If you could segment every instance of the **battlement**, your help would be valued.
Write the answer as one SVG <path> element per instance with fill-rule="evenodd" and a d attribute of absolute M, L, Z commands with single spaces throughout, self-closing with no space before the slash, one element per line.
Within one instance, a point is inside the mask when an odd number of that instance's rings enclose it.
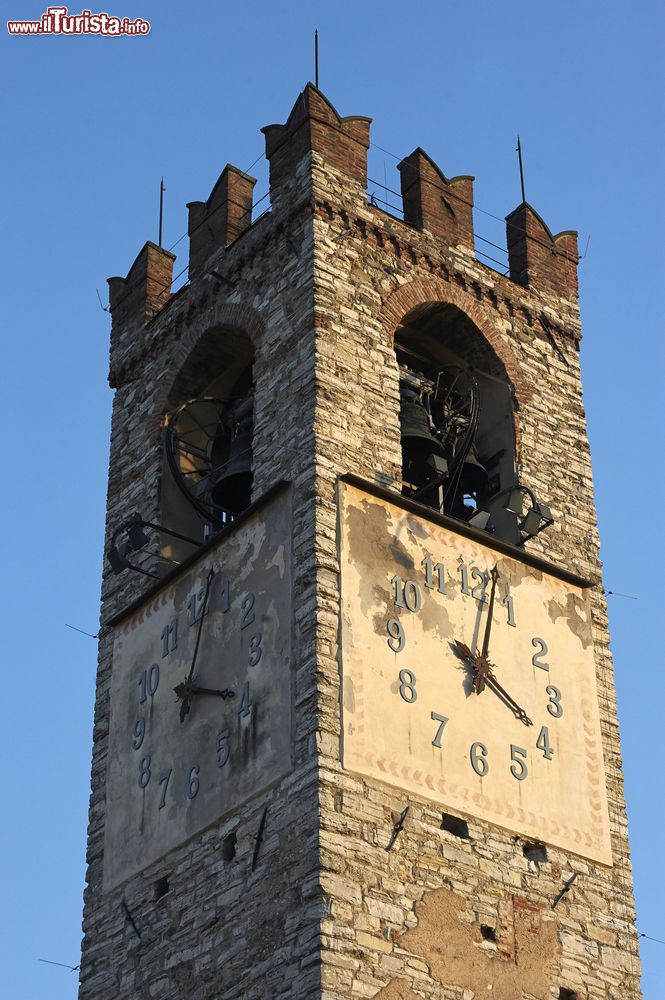
<path fill-rule="evenodd" d="M 206 202 L 190 202 L 187 206 L 189 211 L 188 232 L 190 243 L 189 270 L 190 276 L 201 268 L 210 253 L 222 247 L 227 247 L 251 226 L 253 190 L 257 180 L 228 163 L 213 188 Z"/>
<path fill-rule="evenodd" d="M 263 127 L 269 171 L 269 192 L 272 212 L 284 216 L 300 205 L 312 205 L 317 186 L 316 165 L 339 176 L 345 200 L 357 200 L 359 208 L 367 204 L 368 158 L 371 119 L 364 116 L 341 116 L 321 91 L 309 83 L 298 97 L 285 123 Z M 434 240 L 444 250 L 457 248 L 475 254 L 473 176 L 463 175 L 449 178 L 423 149 L 419 147 L 398 163 L 404 223 Z M 506 216 L 508 279 L 532 291 L 576 302 L 578 295 L 577 272 L 577 233 L 568 230 L 554 235 L 536 211 L 524 202 Z M 227 163 L 206 201 L 188 202 L 189 278 L 200 276 L 209 258 L 232 247 L 235 241 L 252 226 L 252 204 L 256 179 Z M 147 322 L 169 299 L 174 256 L 148 242 L 125 278 L 109 278 L 113 325 L 132 319 Z"/>
<path fill-rule="evenodd" d="M 334 168 L 365 190 L 367 182 L 367 150 L 370 144 L 370 118 L 359 116 L 341 117 L 325 96 L 313 84 L 308 84 L 297 99 L 285 124 L 273 124 L 262 128 L 266 144 L 266 156 L 270 164 L 270 185 L 271 199 L 279 198 L 280 190 L 293 176 L 301 160 L 312 152 L 319 154 L 327 164 Z"/>

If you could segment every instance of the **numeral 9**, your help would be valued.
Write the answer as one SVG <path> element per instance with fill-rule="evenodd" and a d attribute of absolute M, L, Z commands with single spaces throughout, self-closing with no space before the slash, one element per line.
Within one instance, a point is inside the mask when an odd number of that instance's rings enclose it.
<path fill-rule="evenodd" d="M 387 630 L 389 638 L 387 640 L 389 647 L 396 653 L 400 652 L 404 647 L 405 643 L 404 629 L 398 619 L 392 618 L 387 623 Z"/>
<path fill-rule="evenodd" d="M 138 750 L 142 745 L 145 733 L 145 716 L 140 716 L 134 725 L 132 746 L 134 750 Z"/>

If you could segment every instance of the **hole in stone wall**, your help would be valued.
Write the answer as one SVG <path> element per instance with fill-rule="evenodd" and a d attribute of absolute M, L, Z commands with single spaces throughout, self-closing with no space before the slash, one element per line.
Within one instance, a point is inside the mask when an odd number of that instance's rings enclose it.
<path fill-rule="evenodd" d="M 545 845 L 540 843 L 525 843 L 523 846 L 523 854 L 528 860 L 538 863 L 545 863 L 548 859 L 547 850 Z"/>
<path fill-rule="evenodd" d="M 469 839 L 469 834 L 468 823 L 462 819 L 452 815 L 444 814 L 442 816 L 441 830 L 442 829 L 461 839 Z"/>
<path fill-rule="evenodd" d="M 230 861 L 235 857 L 236 851 L 237 837 L 235 833 L 231 833 L 225 837 L 222 843 L 222 857 L 224 861 Z"/>
<path fill-rule="evenodd" d="M 169 882 L 167 877 L 161 877 L 154 884 L 154 897 L 155 901 L 159 900 L 169 892 Z"/>
<path fill-rule="evenodd" d="M 481 934 L 484 940 L 494 942 L 496 942 L 496 929 L 488 925 L 481 925 Z"/>
<path fill-rule="evenodd" d="M 558 1000 L 579 1000 L 578 995 L 576 992 L 563 987 L 559 988 Z"/>

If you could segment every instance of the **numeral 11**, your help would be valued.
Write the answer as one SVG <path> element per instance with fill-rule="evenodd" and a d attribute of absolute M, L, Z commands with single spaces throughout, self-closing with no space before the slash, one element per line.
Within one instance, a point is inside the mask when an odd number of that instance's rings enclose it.
<path fill-rule="evenodd" d="M 162 646 L 162 657 L 164 657 L 177 648 L 177 618 L 174 618 L 169 624 L 164 627 L 161 634 Z"/>
<path fill-rule="evenodd" d="M 436 573 L 437 579 L 436 587 L 439 593 L 445 594 L 445 572 L 444 565 L 439 562 L 433 565 L 431 557 L 427 556 L 421 563 L 425 570 L 425 586 L 429 589 L 435 588 L 434 573 Z"/>

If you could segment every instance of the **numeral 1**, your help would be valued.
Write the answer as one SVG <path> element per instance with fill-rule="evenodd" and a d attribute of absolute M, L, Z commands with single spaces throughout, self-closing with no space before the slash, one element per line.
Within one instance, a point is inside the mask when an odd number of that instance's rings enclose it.
<path fill-rule="evenodd" d="M 514 611 L 514 602 L 512 596 L 508 595 L 503 602 L 504 606 L 506 606 L 508 613 L 508 625 L 511 626 L 516 627 L 516 623 Z"/>
<path fill-rule="evenodd" d="M 427 556 L 421 563 L 425 570 L 425 586 L 429 589 L 433 589 L 435 586 L 433 575 L 436 571 L 437 579 L 436 587 L 439 593 L 445 594 L 445 572 L 444 565 L 440 562 L 433 565 L 431 557 Z"/>
<path fill-rule="evenodd" d="M 469 585 L 469 581 L 468 570 L 464 563 L 460 563 L 458 570 L 460 574 L 461 578 L 461 591 L 463 595 L 470 596 L 471 592 Z"/>
<path fill-rule="evenodd" d="M 165 626 L 161 633 L 162 647 L 162 657 L 164 657 L 177 648 L 177 618 L 174 618 L 169 624 Z"/>

